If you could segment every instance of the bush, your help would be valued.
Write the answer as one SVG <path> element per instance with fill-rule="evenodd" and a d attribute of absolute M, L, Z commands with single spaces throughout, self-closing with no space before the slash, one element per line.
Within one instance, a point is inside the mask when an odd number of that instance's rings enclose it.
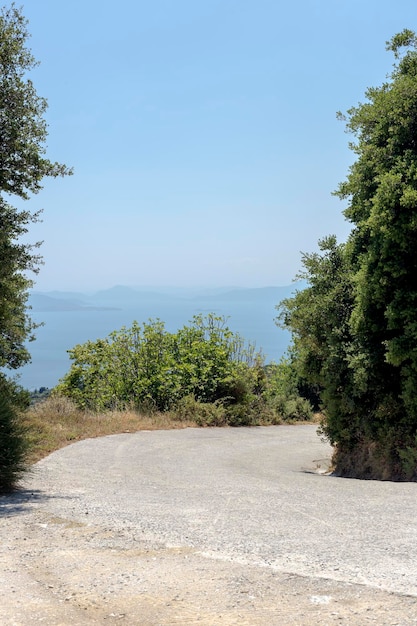
<path fill-rule="evenodd" d="M 276 396 L 270 400 L 270 404 L 281 417 L 283 421 L 310 421 L 313 417 L 313 411 L 310 402 L 306 399 L 299 396 Z"/>
<path fill-rule="evenodd" d="M 278 425 L 282 422 L 281 417 L 277 411 L 261 396 L 254 395 L 245 402 L 229 406 L 227 410 L 228 425 L 236 427 L 241 426 Z"/>
<path fill-rule="evenodd" d="M 150 404 L 160 411 L 174 410 L 181 398 L 192 396 L 201 404 L 214 403 L 218 401 L 240 402 L 252 385 L 251 366 L 262 356 L 256 355 L 252 346 L 247 346 L 242 338 L 227 327 L 225 318 L 210 314 L 205 317 L 198 315 L 194 317 L 191 326 L 185 326 L 176 333 L 168 333 L 160 320 L 151 320 L 141 326 L 135 322 L 131 328 L 114 332 L 107 338 L 76 346 L 68 352 L 73 362 L 69 371 L 56 388 L 55 393 L 69 397 L 81 408 L 99 411 L 117 408 L 126 404 L 132 404 L 137 407 Z"/>
<path fill-rule="evenodd" d="M 9 492 L 14 489 L 27 469 L 26 456 L 28 446 L 28 442 L 25 429 L 19 418 L 17 410 L 5 396 L 0 396 L 0 492 Z"/>
<path fill-rule="evenodd" d="M 310 388 L 304 384 L 298 373 L 294 363 L 292 359 L 283 358 L 278 364 L 273 363 L 266 367 L 267 381 L 263 394 L 266 399 L 269 406 L 281 417 L 283 421 L 310 421 L 313 417 L 313 407 L 309 398 L 301 396 L 302 390 L 308 393 L 311 398 Z"/>
<path fill-rule="evenodd" d="M 174 411 L 174 418 L 181 421 L 193 421 L 199 426 L 212 426 L 225 426 L 227 423 L 227 419 L 225 407 L 221 402 L 205 403 L 198 401 L 192 396 L 186 396 L 179 401 Z"/>
<path fill-rule="evenodd" d="M 202 426 L 247 426 L 265 424 L 277 424 L 284 420 L 304 420 L 312 418 L 312 409 L 308 401 L 299 397 L 297 389 L 298 376 L 291 362 L 285 359 L 281 363 L 265 366 L 261 353 L 256 353 L 252 345 L 246 345 L 242 337 L 228 329 L 224 318 L 210 314 L 205 317 L 198 315 L 194 317 L 191 325 L 184 327 L 174 334 L 166 331 L 163 322 L 155 320 L 141 326 L 135 322 L 130 329 L 123 328 L 106 338 L 76 346 L 69 352 L 73 363 L 70 370 L 53 392 L 52 396 L 69 397 L 81 410 L 106 411 L 128 407 L 136 409 L 150 408 L 154 411 L 171 412 L 176 420 L 192 420 Z"/>

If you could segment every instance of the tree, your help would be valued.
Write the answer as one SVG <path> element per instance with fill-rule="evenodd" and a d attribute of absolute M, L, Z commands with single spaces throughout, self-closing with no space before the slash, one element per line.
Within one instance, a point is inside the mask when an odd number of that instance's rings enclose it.
<path fill-rule="evenodd" d="M 0 15 L 0 308 L 0 367 L 15 370 L 31 359 L 25 344 L 26 340 L 31 338 L 35 326 L 27 312 L 28 288 L 32 286 L 32 281 L 28 276 L 28 272 L 37 272 L 41 260 L 37 252 L 39 244 L 30 245 L 21 243 L 20 239 L 28 230 L 28 225 L 39 220 L 39 213 L 15 208 L 9 201 L 14 197 L 24 201 L 41 190 L 43 178 L 61 176 L 71 173 L 67 166 L 52 162 L 45 157 L 45 143 L 47 135 L 47 126 L 44 117 L 47 107 L 47 100 L 37 95 L 28 73 L 38 65 L 27 46 L 28 37 L 27 22 L 19 9 L 13 4 L 8 8 L 2 8 Z M 7 385 L 6 377 L 2 374 L 2 386 L 4 390 Z"/>
<path fill-rule="evenodd" d="M 332 444 L 339 443 L 353 429 L 355 388 L 352 378 L 352 371 L 348 365 L 352 344 L 352 336 L 349 323 L 353 307 L 353 287 L 350 266 L 346 253 L 346 246 L 338 243 L 333 235 L 319 242 L 320 253 L 304 254 L 302 260 L 305 269 L 297 277 L 309 283 L 308 287 L 296 293 L 294 297 L 284 300 L 279 307 L 279 324 L 292 330 L 292 346 L 291 351 L 293 362 L 299 380 L 305 380 L 319 390 L 322 404 L 327 411 L 326 431 Z"/>
<path fill-rule="evenodd" d="M 417 240 L 417 39 L 413 31 L 405 30 L 387 42 L 387 49 L 394 52 L 396 63 L 389 80 L 380 87 L 367 89 L 366 102 L 350 109 L 345 116 L 339 115 L 355 138 L 351 146 L 357 157 L 346 179 L 335 194 L 349 202 L 344 214 L 354 225 L 345 246 L 324 246 L 324 256 L 305 256 L 306 276 L 311 286 L 292 300 L 283 303 L 281 319 L 293 332 L 302 370 L 321 386 L 323 406 L 326 414 L 324 429 L 337 450 L 334 459 L 337 472 L 343 475 L 397 479 L 417 479 L 417 398 L 415 392 L 417 381 L 417 258 L 415 251 Z M 329 262 L 339 273 L 329 280 Z"/>
<path fill-rule="evenodd" d="M 29 397 L 12 379 L 6 376 L 5 370 L 15 371 L 31 359 L 25 343 L 32 338 L 36 326 L 30 318 L 27 305 L 28 290 L 33 284 L 27 273 L 37 273 L 41 259 L 38 252 L 39 244 L 29 245 L 21 242 L 21 236 L 27 233 L 29 225 L 39 219 L 39 212 L 31 212 L 11 205 L 14 198 L 24 202 L 41 190 L 43 178 L 61 176 L 72 173 L 65 165 L 51 162 L 45 155 L 45 143 L 47 135 L 47 126 L 44 117 L 47 107 L 47 100 L 37 95 L 28 73 L 38 65 L 27 46 L 28 37 L 27 22 L 20 10 L 13 4 L 8 8 L 2 8 L 0 14 L 0 489 L 11 489 L 23 472 L 24 435 L 15 409 Z"/>

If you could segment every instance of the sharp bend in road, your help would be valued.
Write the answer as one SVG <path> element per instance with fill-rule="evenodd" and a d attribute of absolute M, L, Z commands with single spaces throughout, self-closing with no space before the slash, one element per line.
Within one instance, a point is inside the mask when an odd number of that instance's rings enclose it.
<path fill-rule="evenodd" d="M 142 432 L 82 441 L 52 454 L 37 465 L 27 487 L 48 493 L 47 509 L 58 516 L 124 531 L 139 539 L 157 541 L 169 546 L 192 547 L 208 557 L 259 565 L 290 573 L 369 585 L 396 592 L 417 595 L 417 484 L 350 480 L 333 477 L 326 474 L 331 454 L 330 446 L 318 438 L 315 425 L 225 429 L 221 428 Z"/>

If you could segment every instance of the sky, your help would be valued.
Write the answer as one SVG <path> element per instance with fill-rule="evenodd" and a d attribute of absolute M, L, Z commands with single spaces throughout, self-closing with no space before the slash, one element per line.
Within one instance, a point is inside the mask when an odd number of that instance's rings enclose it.
<path fill-rule="evenodd" d="M 74 167 L 74 175 L 65 179 L 45 180 L 44 189 L 24 208 L 43 209 L 43 222 L 30 227 L 29 241 L 43 240 L 44 265 L 36 279 L 36 290 L 94 290 L 120 284 L 134 286 L 221 286 L 258 287 L 290 284 L 301 267 L 301 253 L 316 251 L 318 240 L 330 233 L 345 241 L 351 228 L 341 212 L 347 205 L 331 194 L 345 178 L 354 159 L 343 123 L 335 115 L 365 100 L 366 88 L 382 84 L 392 69 L 393 55 L 385 50 L 385 42 L 404 28 L 417 29 L 417 5 L 415 0 L 295 0 L 291 3 L 278 0 L 105 0 L 25 0 L 22 11 L 29 21 L 30 47 L 40 66 L 30 74 L 38 93 L 49 101 L 47 157 Z"/>

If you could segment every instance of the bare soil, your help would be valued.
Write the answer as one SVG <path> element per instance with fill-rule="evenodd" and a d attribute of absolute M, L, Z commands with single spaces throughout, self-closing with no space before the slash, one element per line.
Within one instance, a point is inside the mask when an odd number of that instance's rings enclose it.
<path fill-rule="evenodd" d="M 132 542 L 131 538 L 105 529 L 50 516 L 40 511 L 22 513 L 1 519 L 1 586 L 0 623 L 4 626 L 26 626 L 37 623 L 50 626 L 121 624 L 142 626 L 179 624 L 224 625 L 319 625 L 342 624 L 352 626 L 368 624 L 387 626 L 417 624 L 417 597 L 388 593 L 374 588 L 318 578 L 304 577 L 255 566 L 211 558 L 191 548 L 173 548 L 141 542 Z"/>

